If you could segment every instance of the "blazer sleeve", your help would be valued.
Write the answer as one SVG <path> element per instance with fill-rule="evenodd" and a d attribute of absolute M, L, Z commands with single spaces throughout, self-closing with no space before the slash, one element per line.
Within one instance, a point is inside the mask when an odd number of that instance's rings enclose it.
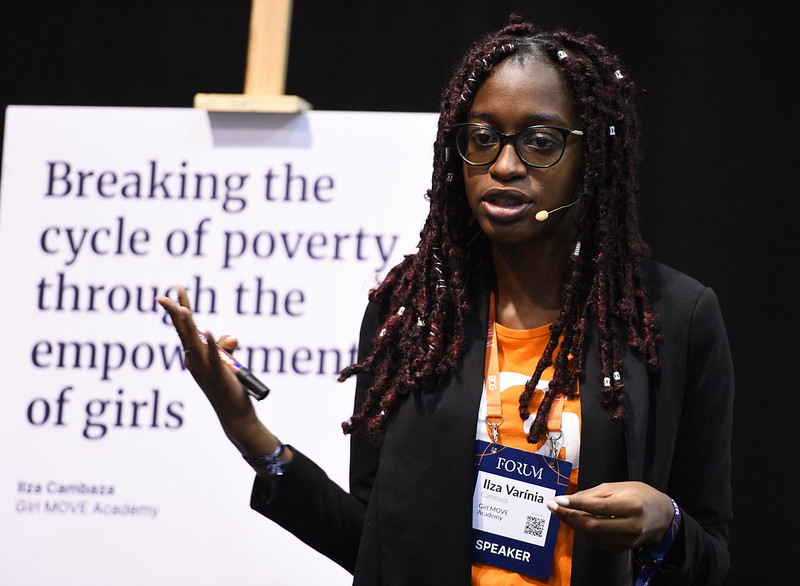
<path fill-rule="evenodd" d="M 732 517 L 731 464 L 730 451 L 734 381 L 732 362 L 725 328 L 716 295 L 706 287 L 699 297 L 692 316 L 688 337 L 687 368 L 672 466 L 667 492 L 681 508 L 683 523 L 676 540 L 665 558 L 662 570 L 654 580 L 653 584 L 708 585 L 724 584 L 729 570 L 728 524 Z"/>
<path fill-rule="evenodd" d="M 327 476 L 323 470 L 292 445 L 293 461 L 275 487 L 270 481 L 256 476 L 251 496 L 251 507 L 293 534 L 302 541 L 352 573 L 355 567 L 365 516 L 377 465 L 378 449 L 368 442 L 362 433 L 357 432 L 351 439 L 350 493 L 344 490 Z M 376 327 L 379 311 L 375 305 L 369 304 L 363 320 L 359 344 L 359 362 L 368 354 Z M 360 376 L 356 382 L 356 410 L 360 406 L 372 381 L 366 376 Z"/>

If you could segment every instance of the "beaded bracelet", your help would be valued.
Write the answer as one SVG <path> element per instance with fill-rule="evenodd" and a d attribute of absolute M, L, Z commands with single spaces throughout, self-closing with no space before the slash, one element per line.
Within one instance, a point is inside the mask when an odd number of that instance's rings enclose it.
<path fill-rule="evenodd" d="M 286 447 L 282 442 L 271 454 L 267 454 L 251 458 L 243 457 L 253 468 L 265 468 L 270 481 L 270 491 L 266 499 L 266 503 L 271 503 L 276 495 L 279 479 L 284 474 L 291 464 L 292 460 L 280 460 L 285 451 Z"/>
<path fill-rule="evenodd" d="M 251 458 L 245 457 L 244 459 L 253 467 L 266 467 L 268 475 L 272 478 L 276 478 L 283 475 L 290 464 L 291 460 L 280 460 L 281 456 L 284 454 L 286 446 L 281 443 L 271 454 L 267 454 Z"/>
<path fill-rule="evenodd" d="M 657 545 L 652 548 L 638 547 L 634 549 L 634 557 L 641 566 L 641 568 L 634 586 L 647 586 L 661 565 L 667 552 L 677 536 L 682 520 L 680 509 L 673 499 L 671 499 L 674 513 L 670 526 L 661 540 Z"/>

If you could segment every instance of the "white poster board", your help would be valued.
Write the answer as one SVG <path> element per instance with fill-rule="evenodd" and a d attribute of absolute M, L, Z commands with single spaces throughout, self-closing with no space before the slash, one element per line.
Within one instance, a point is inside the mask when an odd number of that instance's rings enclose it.
<path fill-rule="evenodd" d="M 352 362 L 367 291 L 387 270 L 415 248 L 426 210 L 436 118 L 431 114 L 312 112 L 300 115 L 212 114 L 195 109 L 16 107 L 7 110 L 0 204 L 0 321 L 2 325 L 0 433 L 0 575 L 7 584 L 115 585 L 170 584 L 349 584 L 351 575 L 248 508 L 252 472 L 225 438 L 209 405 L 183 368 L 177 337 L 152 297 L 187 285 L 201 327 L 240 337 L 238 358 L 273 390 L 256 408 L 276 434 L 314 459 L 346 488 L 348 443 L 339 424 L 351 414 L 353 382 L 336 383 L 337 370 Z"/>

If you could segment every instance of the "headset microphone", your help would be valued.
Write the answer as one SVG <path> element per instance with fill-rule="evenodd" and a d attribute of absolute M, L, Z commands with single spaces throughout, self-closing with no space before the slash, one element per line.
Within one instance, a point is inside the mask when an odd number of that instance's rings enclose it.
<path fill-rule="evenodd" d="M 579 198 L 574 201 L 568 204 L 559 207 L 549 211 L 545 210 L 541 210 L 535 214 L 535 219 L 540 222 L 547 220 L 550 215 L 555 212 L 572 206 L 579 202 L 581 198 Z"/>

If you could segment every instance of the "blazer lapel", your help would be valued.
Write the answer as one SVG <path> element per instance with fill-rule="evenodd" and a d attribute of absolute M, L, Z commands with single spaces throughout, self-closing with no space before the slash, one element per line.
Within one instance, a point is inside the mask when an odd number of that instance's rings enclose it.
<path fill-rule="evenodd" d="M 614 482 L 641 478 L 643 468 L 648 406 L 648 381 L 646 371 L 640 362 L 627 349 L 624 358 L 625 370 L 622 374 L 626 391 L 626 421 L 616 423 L 601 403 L 602 381 L 599 372 L 599 351 L 594 332 L 590 332 L 585 362 L 587 374 L 580 387 L 581 407 L 581 450 L 578 489 L 584 490 L 606 482 Z M 577 586 L 615 586 L 631 582 L 631 562 L 629 553 L 614 554 L 590 544 L 576 535 L 573 546 L 572 585 Z"/>
<path fill-rule="evenodd" d="M 625 384 L 626 400 L 625 404 L 626 414 L 624 424 L 627 453 L 629 480 L 643 481 L 645 477 L 645 458 L 648 442 L 647 432 L 650 428 L 648 419 L 650 415 L 650 379 L 645 365 L 641 359 L 637 359 L 626 344 L 626 352 L 624 357 L 625 371 L 623 378 Z"/>
<path fill-rule="evenodd" d="M 585 359 L 586 375 L 580 386 L 581 424 L 581 447 L 578 489 L 583 490 L 605 482 L 627 480 L 629 475 L 626 453 L 625 431 L 622 423 L 613 421 L 609 413 L 602 405 L 601 396 L 603 387 L 599 373 L 599 352 L 594 331 L 587 332 L 588 349 Z"/>

